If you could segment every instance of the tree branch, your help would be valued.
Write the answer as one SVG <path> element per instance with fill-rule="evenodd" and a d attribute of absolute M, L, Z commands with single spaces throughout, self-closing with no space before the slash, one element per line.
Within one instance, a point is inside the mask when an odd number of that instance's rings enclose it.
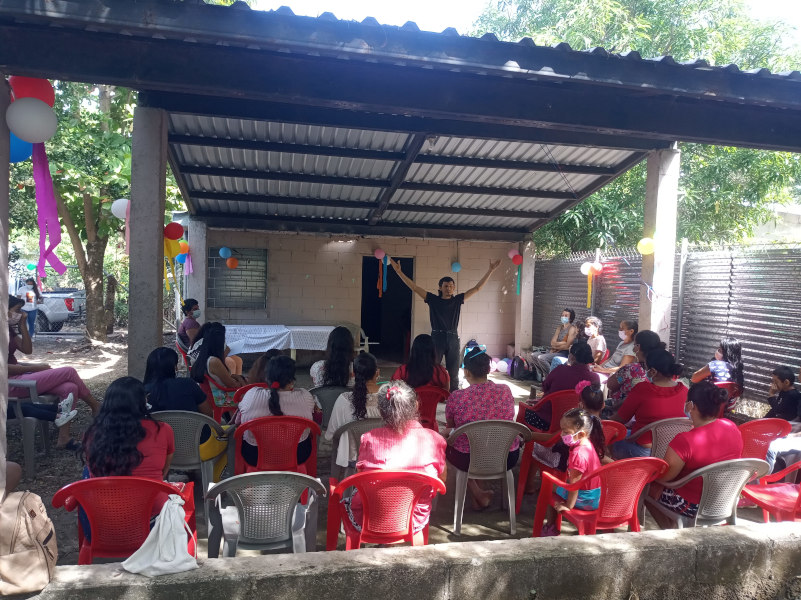
<path fill-rule="evenodd" d="M 59 215 L 61 218 L 71 241 L 80 272 L 85 277 L 87 266 L 87 260 L 85 252 L 78 230 L 72 217 L 68 210 L 66 205 L 59 191 L 54 187 L 54 193 L 57 203 Z"/>
<path fill-rule="evenodd" d="M 90 194 L 84 193 L 83 195 L 84 217 L 86 228 L 87 241 L 92 242 L 96 240 L 97 236 L 97 225 L 95 219 L 94 209 L 91 196 Z"/>

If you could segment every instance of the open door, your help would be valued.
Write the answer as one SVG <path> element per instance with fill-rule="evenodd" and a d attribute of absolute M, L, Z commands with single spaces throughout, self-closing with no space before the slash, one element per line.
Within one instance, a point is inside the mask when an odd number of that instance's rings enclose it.
<path fill-rule="evenodd" d="M 387 268 L 387 288 L 380 298 L 377 286 L 380 260 L 372 257 L 363 257 L 362 282 L 361 324 L 370 342 L 370 352 L 380 359 L 399 363 L 403 363 L 408 358 L 411 336 L 412 291 L 402 282 L 391 266 Z M 413 258 L 402 258 L 397 259 L 404 274 L 413 279 Z"/>

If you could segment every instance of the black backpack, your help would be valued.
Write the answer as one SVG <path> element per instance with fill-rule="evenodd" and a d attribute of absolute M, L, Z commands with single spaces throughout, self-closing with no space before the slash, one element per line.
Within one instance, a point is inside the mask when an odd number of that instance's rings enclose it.
<path fill-rule="evenodd" d="M 510 374 L 513 379 L 520 380 L 528 380 L 533 379 L 532 369 L 525 359 L 520 356 L 515 356 L 511 363 Z"/>

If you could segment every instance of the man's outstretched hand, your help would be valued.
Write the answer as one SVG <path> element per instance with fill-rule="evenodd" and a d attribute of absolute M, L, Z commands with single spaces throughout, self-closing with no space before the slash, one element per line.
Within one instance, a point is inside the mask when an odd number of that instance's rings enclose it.
<path fill-rule="evenodd" d="M 490 271 L 494 271 L 500 266 L 501 262 L 500 258 L 499 260 L 494 261 L 490 261 Z"/>

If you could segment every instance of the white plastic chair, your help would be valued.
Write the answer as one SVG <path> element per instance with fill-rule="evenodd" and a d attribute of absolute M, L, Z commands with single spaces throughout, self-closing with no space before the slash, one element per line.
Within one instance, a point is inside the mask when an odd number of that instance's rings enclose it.
<path fill-rule="evenodd" d="M 343 393 L 352 391 L 352 388 L 340 386 L 317 386 L 308 390 L 317 400 L 323 412 L 322 428 L 326 429 L 337 398 Z"/>
<path fill-rule="evenodd" d="M 58 401 L 58 397 L 50 394 L 38 395 L 35 381 L 29 380 L 14 379 L 9 381 L 9 388 L 24 388 L 28 390 L 28 396 L 9 395 L 9 405 L 14 407 L 15 416 L 6 420 L 9 425 L 17 424 L 22 428 L 24 473 L 27 481 L 32 480 L 36 475 L 35 460 L 35 433 L 38 425 L 40 429 L 46 454 L 49 455 L 50 445 L 48 421 L 40 420 L 33 417 L 24 417 L 22 410 L 22 404 L 29 403 L 49 404 Z"/>
<path fill-rule="evenodd" d="M 448 444 L 452 445 L 459 435 L 467 435 L 470 448 L 470 464 L 467 472 L 454 467 L 456 471 L 455 503 L 454 508 L 454 533 L 460 536 L 468 478 L 483 480 L 501 479 L 503 483 L 503 502 L 505 509 L 508 505 L 510 523 L 510 534 L 514 535 L 516 531 L 515 498 L 514 476 L 511 469 L 507 470 L 507 461 L 510 447 L 514 439 L 519 436 L 523 438 L 521 445 L 521 452 L 524 443 L 531 439 L 531 431 L 524 425 L 516 422 L 503 420 L 484 420 L 465 424 L 454 430 L 448 439 Z"/>
<path fill-rule="evenodd" d="M 212 485 L 205 496 L 205 505 L 210 524 L 208 536 L 208 558 L 218 558 L 221 540 L 224 540 L 223 553 L 224 557 L 234 557 L 239 546 L 246 549 L 267 550 L 291 548 L 293 553 L 302 553 L 316 550 L 317 521 L 317 494 L 326 495 L 326 489 L 319 480 L 306 475 L 292 472 L 261 472 L 238 475 Z M 222 508 L 222 497 L 226 493 L 235 505 Z M 306 504 L 298 502 L 306 489 L 308 493 Z"/>
<path fill-rule="evenodd" d="M 332 441 L 331 466 L 330 475 L 334 478 L 340 481 L 346 477 L 355 473 L 355 466 L 358 459 L 358 454 L 360 446 L 361 436 L 370 430 L 384 426 L 383 420 L 379 418 L 367 418 L 361 420 L 353 421 L 346 424 L 339 428 L 334 434 Z M 349 463 L 347 467 L 343 467 L 337 464 L 336 460 L 340 443 L 347 443 L 349 448 Z"/>
<path fill-rule="evenodd" d="M 665 488 L 678 489 L 696 477 L 703 478 L 703 489 L 696 517 L 691 519 L 678 514 L 662 505 L 658 500 L 644 494 L 646 505 L 668 517 L 676 524 L 677 528 L 705 526 L 724 524 L 737 525 L 737 504 L 743 488 L 749 480 L 761 477 L 770 472 L 767 461 L 752 458 L 728 460 L 703 467 L 678 480 L 664 483 Z"/>

